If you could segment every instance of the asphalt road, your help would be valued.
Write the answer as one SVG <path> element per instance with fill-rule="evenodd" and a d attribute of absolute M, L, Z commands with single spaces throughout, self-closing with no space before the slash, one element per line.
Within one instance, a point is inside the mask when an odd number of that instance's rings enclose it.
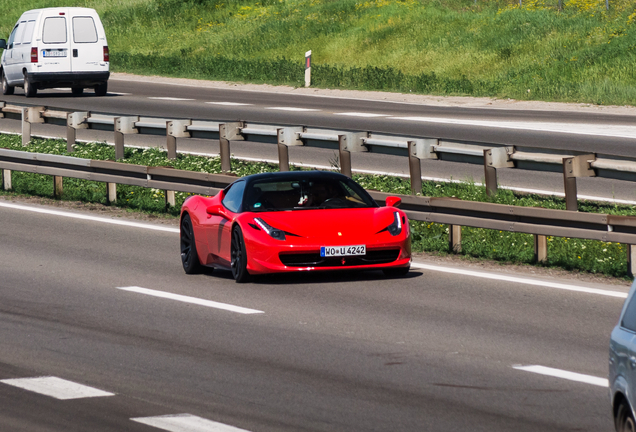
<path fill-rule="evenodd" d="M 411 136 L 432 136 L 449 139 L 514 145 L 518 147 L 557 148 L 630 157 L 634 156 L 635 116 L 564 111 L 512 110 L 431 106 L 370 100 L 346 99 L 172 85 L 149 82 L 130 81 L 110 80 L 108 97 L 97 98 L 90 89 L 81 97 L 72 96 L 69 90 L 53 89 L 39 92 L 37 98 L 26 100 L 18 87 L 15 95 L 2 97 L 6 102 L 38 104 L 69 109 L 128 115 L 217 120 L 243 120 L 283 125 L 301 125 L 348 130 L 362 130 Z M 522 190 L 563 194 L 563 174 L 520 170 L 502 169 L 499 173 L 499 184 Z M 579 195 L 586 199 L 601 198 L 609 200 L 636 201 L 633 183 L 599 178 L 582 178 L 578 180 Z M 422 172 L 425 179 L 464 180 L 482 183 L 484 175 L 481 166 L 453 162 L 422 161 Z M 408 175 L 408 163 L 404 157 L 370 153 L 357 153 L 351 158 L 354 170 Z M 337 154 L 333 149 L 291 148 L 290 162 L 330 168 Z M 277 146 L 234 141 L 231 150 L 237 157 L 277 161 Z M 218 143 L 208 140 L 180 139 L 179 150 L 213 154 L 218 154 Z M 165 137 L 127 136 L 127 145 L 165 146 Z M 79 130 L 78 139 L 113 141 L 112 133 Z M 64 137 L 66 132 L 62 127 L 35 125 L 34 133 Z M 20 124 L 14 120 L 0 119 L 0 130 L 19 132 Z"/>
<path fill-rule="evenodd" d="M 623 304 L 620 298 L 468 276 L 416 269 L 403 279 L 385 279 L 380 272 L 268 277 L 246 285 L 236 285 L 225 271 L 185 276 L 178 257 L 178 234 L 0 207 L 0 429 L 14 431 L 209 431 L 213 428 L 169 429 L 152 427 L 130 419 L 185 414 L 250 431 L 612 431 L 607 388 L 513 369 L 513 365 L 540 365 L 603 378 L 607 376 L 608 337 Z M 113 396 L 60 400 L 8 384 L 6 380 L 52 376 L 108 392 Z M 117 287 L 139 287 L 252 309 L 263 313 L 246 314 L 122 290 Z M 600 288 L 626 292 L 625 287 Z"/>

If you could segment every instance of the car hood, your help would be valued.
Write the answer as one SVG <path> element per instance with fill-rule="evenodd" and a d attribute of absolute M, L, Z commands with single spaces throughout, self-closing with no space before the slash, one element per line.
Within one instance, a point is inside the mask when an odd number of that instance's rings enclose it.
<path fill-rule="evenodd" d="M 251 219 L 258 217 L 273 227 L 307 239 L 318 239 L 324 241 L 334 240 L 335 244 L 363 242 L 373 235 L 384 229 L 393 222 L 396 209 L 392 207 L 377 207 L 375 208 L 338 209 L 299 210 L 274 212 L 251 213 Z"/>

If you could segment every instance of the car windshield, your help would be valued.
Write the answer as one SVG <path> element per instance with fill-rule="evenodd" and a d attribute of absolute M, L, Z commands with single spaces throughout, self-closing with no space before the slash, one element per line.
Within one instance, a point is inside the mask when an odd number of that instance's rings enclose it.
<path fill-rule="evenodd" d="M 300 179 L 283 181 L 270 179 L 252 183 L 245 192 L 245 207 L 247 211 L 271 211 L 317 209 L 331 209 L 376 207 L 375 203 L 361 187 L 351 180 L 328 179 Z"/>

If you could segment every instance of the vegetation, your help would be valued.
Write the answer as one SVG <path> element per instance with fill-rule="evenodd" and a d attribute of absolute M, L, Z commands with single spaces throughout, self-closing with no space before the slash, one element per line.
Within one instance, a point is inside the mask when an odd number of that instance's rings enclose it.
<path fill-rule="evenodd" d="M 604 274 L 617 277 L 626 277 L 627 271 L 625 246 L 613 243 L 565 238 L 549 237 L 548 261 L 545 265 Z M 464 255 L 501 261 L 529 264 L 533 262 L 533 235 L 463 227 L 462 242 Z M 488 197 L 484 187 L 468 183 L 447 183 L 425 182 L 423 186 L 423 196 L 452 196 L 466 200 L 495 202 L 503 204 L 565 209 L 565 202 L 559 198 L 517 194 L 503 189 L 494 197 Z M 167 152 L 154 148 L 145 149 L 127 148 L 123 162 L 153 166 L 170 166 L 180 169 L 214 173 L 221 173 L 220 158 L 180 154 L 176 160 L 167 159 Z M 164 191 L 118 184 L 116 205 L 125 208 L 177 216 L 182 203 L 189 194 L 176 192 L 176 207 L 166 207 Z M 439 224 L 411 221 L 413 251 L 431 251 L 449 253 L 448 240 L 448 226 Z M 63 199 L 106 204 L 106 186 L 102 183 L 76 179 L 65 178 Z M 4 195 L 24 194 L 49 197 L 53 195 L 53 183 L 50 176 L 19 172 L 13 172 L 13 192 L 0 191 Z M 34 139 L 26 149 L 21 144 L 21 136 L 0 135 L 0 148 L 55 154 L 66 154 L 66 141 Z M 409 180 L 387 176 L 357 175 L 353 178 L 366 188 L 395 193 L 406 194 L 411 193 Z M 77 143 L 71 156 L 103 160 L 113 160 L 115 156 L 114 148 L 106 144 L 92 143 L 87 144 Z M 581 202 L 579 206 L 581 211 L 636 216 L 636 209 L 631 206 L 620 206 Z M 248 162 L 232 159 L 233 174 L 241 176 L 262 172 L 277 171 L 277 165 Z"/>
<path fill-rule="evenodd" d="M 313 53 L 312 84 L 319 87 L 385 90 L 434 94 L 452 94 L 538 100 L 576 101 L 598 104 L 636 104 L 636 73 L 633 66 L 636 59 L 636 5 L 626 0 L 610 0 L 610 9 L 606 12 L 604 0 L 563 0 L 563 10 L 557 10 L 558 0 L 524 0 L 521 7 L 518 0 L 233 0 L 21 0 L 17 9 L 14 2 L 0 0 L 6 12 L 0 18 L 0 34 L 7 35 L 21 12 L 31 8 L 53 6 L 86 6 L 96 8 L 103 19 L 111 50 L 111 68 L 115 71 L 197 78 L 302 85 L 304 52 L 311 49 Z"/>

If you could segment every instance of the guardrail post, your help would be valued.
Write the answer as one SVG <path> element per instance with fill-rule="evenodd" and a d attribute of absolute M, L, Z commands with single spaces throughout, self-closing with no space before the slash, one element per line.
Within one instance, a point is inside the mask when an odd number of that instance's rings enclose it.
<path fill-rule="evenodd" d="M 277 129 L 277 142 L 279 162 L 279 171 L 289 171 L 289 146 L 301 146 L 304 144 L 299 137 L 299 133 L 303 132 L 303 127 L 290 127 L 286 128 L 281 128 Z"/>
<path fill-rule="evenodd" d="M 191 120 L 174 120 L 166 122 L 167 150 L 167 155 L 168 159 L 177 159 L 177 138 L 184 137 L 188 138 L 192 136 L 187 130 L 187 126 L 191 126 L 192 122 Z"/>
<path fill-rule="evenodd" d="M 438 144 L 438 139 L 416 139 L 418 140 L 407 141 L 408 146 L 409 164 L 409 168 L 412 193 L 421 193 L 422 189 L 421 160 L 424 159 L 438 159 L 437 155 L 434 151 L 434 146 Z"/>
<path fill-rule="evenodd" d="M 90 115 L 90 112 L 74 112 L 67 114 L 67 152 L 71 154 L 74 150 L 73 146 L 76 141 L 76 133 L 77 129 L 87 129 L 88 127 L 87 119 Z"/>
<path fill-rule="evenodd" d="M 137 128 L 135 127 L 135 123 L 139 121 L 139 116 L 130 116 L 128 117 L 118 117 L 114 118 L 115 153 L 115 159 L 117 160 L 125 158 L 125 154 L 124 150 L 125 140 L 124 136 L 127 134 L 137 134 L 138 132 Z"/>
<path fill-rule="evenodd" d="M 591 168 L 590 161 L 596 160 L 595 154 L 586 154 L 567 158 L 563 158 L 563 170 L 566 205 L 566 210 L 573 211 L 578 211 L 577 192 L 577 188 L 576 177 L 589 177 L 596 176 L 595 170 Z"/>
<path fill-rule="evenodd" d="M 515 152 L 513 147 L 498 147 L 496 148 L 488 149 L 484 150 L 484 168 L 485 174 L 486 192 L 488 196 L 492 196 L 496 195 L 498 187 L 497 180 L 497 168 L 509 168 L 514 167 L 514 162 L 510 159 L 510 155 Z"/>
<path fill-rule="evenodd" d="M 175 191 L 171 191 L 167 190 L 165 192 L 165 201 L 166 207 L 175 206 L 176 202 L 175 193 Z"/>
<path fill-rule="evenodd" d="M 636 274 L 636 245 L 628 245 L 630 244 L 626 245 L 627 251 L 627 263 L 628 267 L 627 268 L 628 276 L 633 278 Z"/>
<path fill-rule="evenodd" d="M 36 123 L 44 123 L 44 118 L 43 120 L 42 114 L 46 107 L 21 107 L 22 125 L 22 145 L 27 146 L 31 139 L 31 124 Z"/>
<path fill-rule="evenodd" d="M 11 170 L 5 169 L 3 169 L 1 173 L 2 179 L 2 186 L 3 190 L 8 191 L 12 189 L 12 174 Z"/>
<path fill-rule="evenodd" d="M 342 135 L 338 135 L 339 143 L 339 155 L 340 169 L 342 174 L 348 177 L 352 177 L 351 156 L 352 152 L 368 151 L 367 147 L 363 144 L 362 139 L 368 136 L 368 133 L 347 133 Z"/>
<path fill-rule="evenodd" d="M 244 138 L 241 134 L 241 130 L 244 126 L 244 122 L 232 122 L 219 125 L 219 135 L 220 137 L 219 142 L 220 146 L 221 168 L 222 172 L 227 173 L 231 172 L 231 164 L 230 141 L 233 140 L 244 140 Z"/>
<path fill-rule="evenodd" d="M 62 198 L 63 190 L 63 177 L 61 176 L 53 176 L 54 186 L 54 198 L 56 199 L 60 199 Z"/>
<path fill-rule="evenodd" d="M 462 227 L 458 225 L 448 225 L 449 231 L 449 248 L 451 253 L 458 253 L 462 251 L 461 236 L 462 233 L 461 230 Z"/>
<path fill-rule="evenodd" d="M 547 260 L 547 236 L 543 235 L 534 235 L 534 256 L 535 262 L 540 263 L 545 263 Z"/>

